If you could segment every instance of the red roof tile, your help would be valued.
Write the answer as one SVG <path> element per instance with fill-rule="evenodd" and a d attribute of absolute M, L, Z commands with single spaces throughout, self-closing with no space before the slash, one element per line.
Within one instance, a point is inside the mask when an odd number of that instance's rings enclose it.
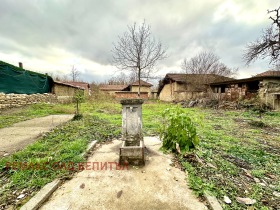
<path fill-rule="evenodd" d="M 99 85 L 99 89 L 101 90 L 108 91 L 121 91 L 129 86 L 127 85 Z"/>
<path fill-rule="evenodd" d="M 140 80 L 140 84 L 141 86 L 145 86 L 149 87 L 153 86 L 153 85 L 149 83 L 142 80 Z M 139 81 L 136 81 L 132 83 L 129 85 L 135 86 L 139 86 Z"/>
<path fill-rule="evenodd" d="M 256 75 L 255 77 L 268 77 L 266 76 L 271 77 L 272 76 L 273 77 L 274 76 L 279 77 L 280 75 L 280 71 L 271 70 L 267 70 L 269 71 L 266 71 Z"/>
<path fill-rule="evenodd" d="M 194 81 L 198 81 L 201 77 L 201 79 L 205 80 L 205 76 L 207 76 L 207 79 L 208 83 L 222 81 L 232 80 L 232 78 L 222 76 L 213 74 L 176 74 L 170 73 L 165 76 L 165 79 L 169 79 L 177 82 L 186 83 L 192 83 Z"/>

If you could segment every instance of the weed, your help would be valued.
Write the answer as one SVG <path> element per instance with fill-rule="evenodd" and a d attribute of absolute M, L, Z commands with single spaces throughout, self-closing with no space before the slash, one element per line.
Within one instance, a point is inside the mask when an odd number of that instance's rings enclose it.
<path fill-rule="evenodd" d="M 263 122 L 261 121 L 252 120 L 247 123 L 252 126 L 261 128 L 266 127 L 268 126 Z"/>
<path fill-rule="evenodd" d="M 163 144 L 162 148 L 167 150 L 176 151 L 179 153 L 184 154 L 188 151 L 197 147 L 199 143 L 199 139 L 197 135 L 196 128 L 190 117 L 188 115 L 182 108 L 176 107 L 172 107 L 174 108 L 169 108 L 163 111 L 162 116 L 165 117 L 165 122 L 164 122 L 162 127 L 161 128 L 161 132 L 160 136 L 163 140 Z"/>

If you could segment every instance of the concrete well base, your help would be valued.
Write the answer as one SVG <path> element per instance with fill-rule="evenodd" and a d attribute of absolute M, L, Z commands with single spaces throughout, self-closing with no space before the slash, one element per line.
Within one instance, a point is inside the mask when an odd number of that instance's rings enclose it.
<path fill-rule="evenodd" d="M 127 146 L 125 141 L 124 140 L 120 148 L 120 152 L 119 163 L 122 165 L 128 164 L 129 165 L 137 166 L 141 166 L 145 165 L 144 152 L 144 143 L 141 139 L 139 146 Z"/>

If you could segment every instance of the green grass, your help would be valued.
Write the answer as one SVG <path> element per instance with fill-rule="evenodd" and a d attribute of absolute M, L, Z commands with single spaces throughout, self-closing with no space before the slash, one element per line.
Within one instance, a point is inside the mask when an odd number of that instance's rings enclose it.
<path fill-rule="evenodd" d="M 280 138 L 279 134 L 280 126 L 280 117 L 279 113 L 266 113 L 260 120 L 255 113 L 248 111 L 227 111 L 205 110 L 196 108 L 194 113 L 193 109 L 185 110 L 194 118 L 200 114 L 204 114 L 203 127 L 198 125 L 198 132 L 201 139 L 200 149 L 196 151 L 197 156 L 203 161 L 204 165 L 186 158 L 181 159 L 182 164 L 189 173 L 189 182 L 190 186 L 198 195 L 202 195 L 204 191 L 211 191 L 221 202 L 224 209 L 243 209 L 247 207 L 236 202 L 236 197 L 247 197 L 258 200 L 254 207 L 257 209 L 280 209 L 280 199 L 273 195 L 273 191 L 279 191 L 280 175 Z M 253 120 L 263 122 L 266 126 L 257 127 L 249 123 Z M 227 195 L 232 200 L 232 204 L 228 205 L 223 202 L 223 196 Z M 259 179 L 267 186 L 261 186 L 254 181 L 254 177 Z M 244 168 L 253 177 L 251 178 L 247 177 Z M 207 163 L 214 165 L 217 169 L 208 166 Z"/>
<path fill-rule="evenodd" d="M 77 121 L 71 121 L 64 125 L 56 128 L 52 131 L 24 149 L 8 157 L 0 158 L 0 210 L 3 203 L 4 206 L 13 205 L 19 207 L 31 197 L 36 192 L 47 183 L 50 182 L 56 178 L 60 178 L 64 179 L 71 176 L 73 171 L 63 167 L 58 171 L 54 164 L 58 162 L 66 164 L 70 162 L 77 163 L 85 161 L 81 155 L 85 150 L 89 142 L 93 140 L 98 140 L 99 142 L 112 140 L 114 138 L 120 138 L 120 126 L 117 126 L 102 118 L 95 115 L 84 113 L 84 118 Z M 33 110 L 34 106 L 24 109 L 29 111 L 24 113 L 24 117 L 30 116 L 30 117 L 43 116 L 49 114 L 58 114 L 61 106 L 55 107 L 36 105 L 36 108 L 41 107 L 39 111 Z M 23 189 L 28 193 L 28 196 L 20 202 L 15 202 L 17 197 Z M 66 110 L 71 109 L 72 105 L 62 105 L 64 114 Z M 13 115 L 19 116 L 19 112 L 12 113 L 11 120 Z M 19 164 L 26 164 L 25 167 Z M 54 111 L 49 110 L 54 107 Z M 43 170 L 44 163 L 46 168 Z M 31 114 L 25 114 L 29 112 Z"/>
<path fill-rule="evenodd" d="M 17 152 L 9 157 L 0 158 L 0 210 L 1 204 L 5 206 L 12 205 L 19 207 L 27 201 L 27 200 L 47 183 L 57 178 L 65 179 L 72 176 L 73 171 L 62 168 L 57 171 L 53 165 L 55 162 L 66 163 L 72 162 L 77 163 L 85 160 L 80 156 L 86 148 L 88 143 L 93 140 L 104 141 L 109 141 L 115 138 L 120 138 L 122 121 L 121 116 L 121 106 L 118 102 L 112 101 L 96 101 L 83 103 L 80 111 L 84 117 L 82 120 L 68 122 L 66 125 L 56 128 L 49 133 L 21 151 Z M 60 104 L 38 104 L 3 112 L 0 116 L 1 127 L 7 127 L 17 122 L 53 114 L 73 114 L 75 110 L 73 104 L 64 105 Z M 143 105 L 143 115 L 144 125 L 143 130 L 146 135 L 157 135 L 161 111 L 171 105 L 159 103 L 148 103 Z M 27 197 L 19 202 L 15 202 L 16 198 L 23 189 L 28 193 Z M 37 170 L 35 166 L 42 167 L 47 161 L 46 169 Z M 20 163 L 27 164 L 21 167 Z M 12 164 L 16 164 L 14 170 Z"/>
<path fill-rule="evenodd" d="M 2 128 L 10 126 L 15 123 L 19 122 L 38 117 L 41 117 L 46 116 L 52 114 L 70 114 L 74 113 L 74 105 L 70 106 L 71 105 L 55 104 L 36 104 L 28 106 L 27 106 L 15 109 L 3 111 L 0 115 L 0 128 Z"/>
<path fill-rule="evenodd" d="M 180 158 L 182 165 L 188 172 L 188 178 L 189 186 L 201 197 L 206 190 L 216 195 L 221 202 L 224 209 L 246 209 L 246 206 L 236 202 L 236 197 L 247 197 L 258 200 L 254 209 L 280 209 L 280 200 L 273 195 L 274 190 L 280 192 L 280 122 L 280 112 L 265 113 L 260 120 L 257 113 L 249 111 L 228 111 L 194 108 L 184 109 L 195 122 L 201 142 L 195 154 L 202 160 L 202 164 L 189 156 Z M 75 162 L 84 161 L 79 156 L 84 150 L 89 140 L 107 141 L 120 136 L 122 122 L 121 117 L 121 106 L 118 101 L 90 101 L 81 105 L 81 112 L 85 117 L 79 121 L 72 121 L 61 127 L 57 128 L 44 137 L 20 152 L 16 153 L 10 157 L 0 159 L 0 204 L 9 201 L 14 201 L 16 196 L 12 194 L 16 189 L 18 193 L 23 189 L 36 192 L 45 184 L 58 177 L 70 177 L 72 172 L 68 170 L 52 170 L 42 171 L 34 170 L 24 171 L 2 170 L 6 162 L 23 161 L 31 162 L 57 161 L 71 161 Z M 40 116 L 44 116 L 49 114 L 74 113 L 74 105 L 43 105 L 37 104 L 14 112 L 0 115 L 1 127 L 8 126 L 16 122 Z M 175 105 L 155 101 L 143 103 L 143 129 L 144 135 L 159 135 L 159 127 L 163 121 L 161 114 L 164 109 Z M 230 205 L 223 203 L 223 195 L 227 196 L 233 201 Z M 265 126 L 258 127 L 251 121 L 261 121 Z M 262 182 L 267 186 L 261 186 L 252 179 L 257 178 Z M 253 178 L 249 178 L 245 171 L 250 174 Z M 210 162 L 215 168 L 209 166 Z"/>

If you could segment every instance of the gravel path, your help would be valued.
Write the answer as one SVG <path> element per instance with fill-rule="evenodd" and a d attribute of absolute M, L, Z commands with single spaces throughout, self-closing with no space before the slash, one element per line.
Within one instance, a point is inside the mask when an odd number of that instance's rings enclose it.
<path fill-rule="evenodd" d="M 122 141 L 115 140 L 111 143 L 102 145 L 94 151 L 94 153 L 88 160 L 88 169 L 80 172 L 75 175 L 73 179 L 67 181 L 57 189 L 47 202 L 39 209 L 43 210 L 73 210 L 77 209 L 84 210 L 102 209 L 107 210 L 144 210 L 157 209 L 162 210 L 166 209 L 171 210 L 187 209 L 192 210 L 203 210 L 208 208 L 196 198 L 188 187 L 186 181 L 186 174 L 178 169 L 170 166 L 171 160 L 171 156 L 162 154 L 159 150 L 161 143 L 156 137 L 145 137 L 144 141 L 147 148 L 146 160 L 146 164 L 143 168 L 129 167 L 129 169 L 117 170 L 114 164 L 108 164 L 118 162 L 119 148 Z M 107 170 L 101 170 L 101 164 L 105 165 L 107 163 Z M 96 170 L 97 161 L 100 169 Z M 92 170 L 93 164 L 95 162 L 95 170 Z"/>
<path fill-rule="evenodd" d="M 49 131 L 55 127 L 59 125 L 68 121 L 73 118 L 73 115 L 49 115 L 51 116 L 42 117 L 29 120 L 17 123 L 10 127 L 0 129 L 0 156 L 7 155 L 11 154 L 25 147 L 29 144 L 33 142 L 40 136 L 44 133 Z"/>

